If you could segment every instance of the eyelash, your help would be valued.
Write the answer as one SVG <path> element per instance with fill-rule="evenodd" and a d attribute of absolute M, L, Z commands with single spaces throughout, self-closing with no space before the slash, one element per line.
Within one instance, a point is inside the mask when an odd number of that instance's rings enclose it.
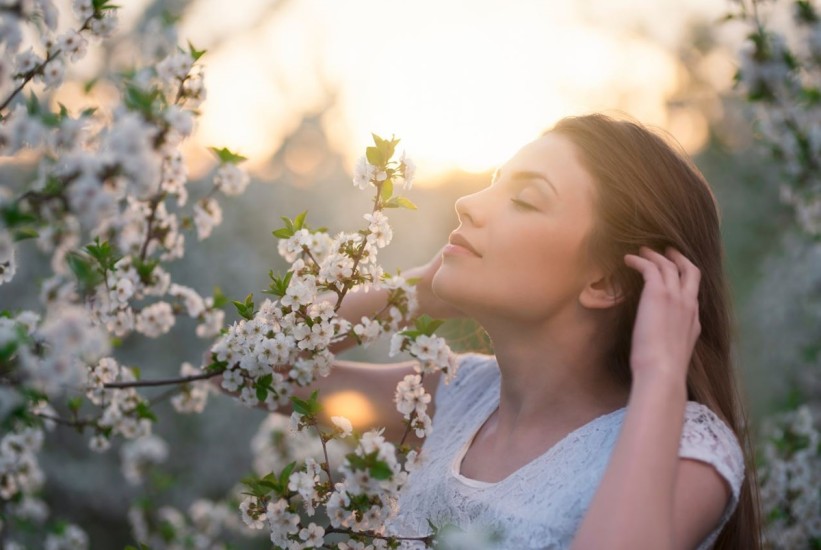
<path fill-rule="evenodd" d="M 538 209 L 531 205 L 530 204 L 515 198 L 510 198 L 511 202 L 514 204 L 517 209 L 526 210 L 536 210 Z"/>

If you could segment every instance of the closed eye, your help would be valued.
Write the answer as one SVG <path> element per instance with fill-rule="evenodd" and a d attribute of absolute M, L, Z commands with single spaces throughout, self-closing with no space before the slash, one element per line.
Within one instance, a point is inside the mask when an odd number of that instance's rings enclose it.
<path fill-rule="evenodd" d="M 537 211 L 539 209 L 534 206 L 524 201 L 514 198 L 510 198 L 511 202 L 514 204 L 517 209 Z"/>

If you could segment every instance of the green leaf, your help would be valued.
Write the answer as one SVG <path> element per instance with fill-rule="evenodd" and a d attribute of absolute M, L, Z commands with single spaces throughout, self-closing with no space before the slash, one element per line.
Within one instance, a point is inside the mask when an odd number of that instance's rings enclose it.
<path fill-rule="evenodd" d="M 37 219 L 34 215 L 21 211 L 15 204 L 11 203 L 2 209 L 2 216 L 6 226 L 11 227 L 18 225 L 29 223 L 37 221 Z"/>
<path fill-rule="evenodd" d="M 366 150 L 366 157 L 369 164 L 380 167 L 384 165 L 385 161 L 383 160 L 381 151 L 375 147 L 367 147 Z"/>
<path fill-rule="evenodd" d="M 38 99 L 36 95 L 32 92 L 31 92 L 26 104 L 28 114 L 33 117 L 35 117 L 39 115 L 41 111 L 41 107 Z"/>
<path fill-rule="evenodd" d="M 129 110 L 140 112 L 150 117 L 152 114 L 155 101 L 160 98 L 161 94 L 160 90 L 153 88 L 147 91 L 134 84 L 130 83 L 126 85 L 126 90 L 124 96 L 124 103 Z"/>
<path fill-rule="evenodd" d="M 204 367 L 204 370 L 208 372 L 222 372 L 227 369 L 228 365 L 228 361 L 220 361 L 214 360 L 208 365 Z"/>
<path fill-rule="evenodd" d="M 424 313 L 415 320 L 415 327 L 420 333 L 429 336 L 431 336 L 445 321 L 431 318 L 431 317 Z"/>
<path fill-rule="evenodd" d="M 85 94 L 89 94 L 90 92 L 95 86 L 99 80 L 99 78 L 93 78 L 93 79 L 86 81 L 83 86 L 83 90 Z"/>
<path fill-rule="evenodd" d="M 387 178 L 382 184 L 380 195 L 382 201 L 388 201 L 392 197 L 393 191 L 393 184 L 391 178 Z"/>
<path fill-rule="evenodd" d="M 206 53 L 206 50 L 198 50 L 194 47 L 190 41 L 188 41 L 189 51 L 189 52 L 191 56 L 195 62 L 200 59 L 200 57 Z"/>
<path fill-rule="evenodd" d="M 370 474 L 373 478 L 380 480 L 385 480 L 392 478 L 393 472 L 386 462 L 380 460 L 376 460 L 369 468 Z"/>
<path fill-rule="evenodd" d="M 81 408 L 83 400 L 82 397 L 77 396 L 71 398 L 67 401 L 67 405 L 70 410 L 75 413 Z"/>
<path fill-rule="evenodd" d="M 13 236 L 13 240 L 16 242 L 31 238 L 36 238 L 39 234 L 38 230 L 31 228 L 20 228 L 14 230 Z"/>
<path fill-rule="evenodd" d="M 279 484 L 283 487 L 287 487 L 289 480 L 291 474 L 295 468 L 297 462 L 292 462 L 285 466 L 285 467 L 280 474 L 279 479 Z"/>
<path fill-rule="evenodd" d="M 238 154 L 231 151 L 225 147 L 219 148 L 213 147 L 208 148 L 217 155 L 221 163 L 230 164 L 237 164 L 247 159 L 248 158 Z"/>
<path fill-rule="evenodd" d="M 304 225 L 305 219 L 307 214 L 307 210 L 306 210 L 297 215 L 295 219 L 294 220 L 293 225 L 296 230 L 302 229 Z"/>
<path fill-rule="evenodd" d="M 291 400 L 294 411 L 303 416 L 310 416 L 310 407 L 307 401 L 300 399 L 296 397 L 292 396 Z"/>
<path fill-rule="evenodd" d="M 145 284 L 150 285 L 153 281 L 152 277 L 153 271 L 159 262 L 158 259 L 141 261 L 138 257 L 133 257 L 133 264 L 141 280 Z"/>
<path fill-rule="evenodd" d="M 137 406 L 135 410 L 138 418 L 143 419 L 148 419 L 154 422 L 158 421 L 156 415 L 151 411 L 150 407 L 147 402 L 141 401 Z"/>
<path fill-rule="evenodd" d="M 280 239 L 287 239 L 293 236 L 293 232 L 289 230 L 286 228 L 282 228 L 275 230 L 272 232 L 274 236 Z"/>
<path fill-rule="evenodd" d="M 222 307 L 228 303 L 228 299 L 221 290 L 219 286 L 215 286 L 213 292 L 212 296 L 213 302 L 213 307 L 218 309 Z"/>
<path fill-rule="evenodd" d="M 391 198 L 386 202 L 382 205 L 386 208 L 404 208 L 413 210 L 417 210 L 417 206 L 411 201 L 405 197 L 397 196 Z"/>
<path fill-rule="evenodd" d="M 70 268 L 80 284 L 86 288 L 92 288 L 98 284 L 101 280 L 101 276 L 97 270 L 92 266 L 90 262 L 81 255 L 73 251 L 67 254 L 66 258 Z"/>

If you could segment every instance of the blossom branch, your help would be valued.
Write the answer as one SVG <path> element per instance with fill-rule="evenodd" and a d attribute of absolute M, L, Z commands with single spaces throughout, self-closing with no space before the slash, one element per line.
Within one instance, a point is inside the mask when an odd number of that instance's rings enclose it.
<path fill-rule="evenodd" d="M 36 74 L 41 74 L 47 65 L 61 54 L 63 50 L 57 49 L 48 55 L 44 61 L 25 75 L 23 80 L 17 88 L 16 87 L 1 105 L 0 103 L 0 111 L 6 108 L 14 98 L 31 80 Z M 85 30 L 88 30 L 91 20 L 95 17 L 96 13 L 86 19 L 86 20 L 77 32 L 80 33 Z"/>
<path fill-rule="evenodd" d="M 196 375 L 166 379 L 152 380 L 145 380 L 126 382 L 117 382 L 107 383 L 103 385 L 106 388 L 120 388 L 143 387 L 149 387 L 182 384 L 195 381 L 209 379 L 222 374 L 221 369 Z"/>

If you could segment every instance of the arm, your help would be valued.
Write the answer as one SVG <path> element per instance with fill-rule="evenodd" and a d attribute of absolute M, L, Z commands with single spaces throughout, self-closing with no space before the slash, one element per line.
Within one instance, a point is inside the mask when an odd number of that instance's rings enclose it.
<path fill-rule="evenodd" d="M 633 383 L 624 423 L 606 471 L 573 543 L 573 550 L 601 548 L 641 548 L 664 549 L 694 548 L 717 524 L 729 497 L 726 487 L 712 467 L 678 457 L 686 399 L 686 373 L 693 347 L 700 331 L 697 307 L 699 271 L 677 251 L 667 251 L 667 257 L 643 248 L 639 256 L 627 255 L 625 262 L 641 272 L 645 280 L 634 329 L 631 357 Z"/>

